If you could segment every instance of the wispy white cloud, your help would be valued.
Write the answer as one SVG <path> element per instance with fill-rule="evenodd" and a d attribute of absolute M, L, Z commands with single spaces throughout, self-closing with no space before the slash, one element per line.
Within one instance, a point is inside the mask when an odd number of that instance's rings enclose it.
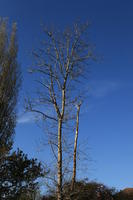
<path fill-rule="evenodd" d="M 35 118 L 35 117 L 33 113 L 22 113 L 24 114 L 19 114 L 17 121 L 18 124 L 33 123 Z"/>
<path fill-rule="evenodd" d="M 93 101 L 95 98 L 98 101 L 103 98 L 108 97 L 108 95 L 112 95 L 117 91 L 121 89 L 123 85 L 121 82 L 117 81 L 101 80 L 97 80 L 99 81 L 92 81 L 89 85 L 88 90 L 86 90 L 88 93 L 88 95 L 87 94 L 86 92 L 86 94 L 88 97 L 87 100 L 87 101 L 84 102 L 81 110 L 81 114 L 84 115 L 84 114 L 89 112 L 93 110 L 94 112 L 96 103 L 97 102 Z M 93 100 L 90 99 L 92 98 L 88 98 L 92 96 Z"/>
<path fill-rule="evenodd" d="M 119 82 L 114 81 L 100 80 L 102 81 L 98 81 L 92 82 L 91 87 L 90 95 L 97 98 L 101 98 L 106 96 L 111 93 L 119 89 L 120 89 L 121 85 Z"/>

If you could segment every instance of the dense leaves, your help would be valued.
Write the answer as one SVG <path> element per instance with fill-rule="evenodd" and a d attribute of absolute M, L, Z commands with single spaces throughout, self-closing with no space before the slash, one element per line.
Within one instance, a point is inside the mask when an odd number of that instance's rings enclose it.
<path fill-rule="evenodd" d="M 121 191 L 120 192 L 116 190 L 113 188 L 109 188 L 106 186 L 102 184 L 96 182 L 92 182 L 80 181 L 78 182 L 76 182 L 75 185 L 74 191 L 71 190 L 71 183 L 65 183 L 63 187 L 63 200 L 133 200 L 133 188 L 129 188 Z M 41 199 L 44 200 L 56 200 L 56 193 L 50 193 L 49 196 L 45 196 Z"/>
<path fill-rule="evenodd" d="M 11 34 L 10 35 L 8 34 L 7 25 L 7 20 L 0 19 L 0 156 L 3 156 L 3 154 L 8 152 L 11 148 L 13 140 L 14 130 L 16 123 L 16 114 L 15 109 L 17 101 L 19 87 L 21 82 L 19 66 L 17 62 L 17 54 L 18 50 L 16 40 L 16 26 L 15 22 L 12 26 Z"/>
<path fill-rule="evenodd" d="M 0 199 L 12 200 L 27 199 L 33 199 L 33 196 L 38 186 L 37 182 L 37 178 L 43 176 L 41 164 L 37 163 L 37 159 L 28 159 L 27 155 L 25 155 L 22 151 L 18 150 L 17 152 L 11 152 L 13 141 L 13 137 L 15 132 L 16 120 L 16 107 L 19 89 L 21 81 L 20 71 L 19 66 L 17 60 L 17 55 L 18 49 L 16 39 L 16 25 L 14 22 L 12 26 L 11 35 L 7 28 L 7 20 L 3 19 L 0 19 Z"/>
<path fill-rule="evenodd" d="M 80 182 L 76 182 L 75 185 L 74 191 L 71 190 L 71 183 L 66 183 L 63 187 L 63 200 L 113 200 L 113 196 L 115 192 L 115 190 L 113 189 L 111 189 L 102 184 L 96 183 L 97 182 L 92 182 L 78 181 Z M 43 200 L 52 200 L 56 199 L 56 195 L 55 194 L 51 195 L 50 193 L 50 196 L 45 196 L 44 195 Z"/>
<path fill-rule="evenodd" d="M 26 195 L 30 200 L 30 197 L 34 195 L 34 191 L 36 191 L 37 187 L 37 181 L 36 179 L 43 176 L 43 170 L 40 163 L 39 162 L 38 164 L 36 159 L 28 159 L 27 155 L 25 155 L 22 151 L 18 150 L 17 152 L 14 152 L 10 155 L 6 157 L 5 158 L 1 166 L 0 171 L 0 199 L 19 199 L 22 194 Z"/>
<path fill-rule="evenodd" d="M 77 182 L 75 185 L 75 189 L 72 193 L 70 190 L 66 193 L 70 194 L 70 199 L 75 200 L 83 200 L 81 199 L 88 200 L 112 200 L 112 194 L 113 190 L 109 189 L 109 188 L 102 184 L 100 184 L 93 182 L 89 182 L 87 183 L 83 181 L 84 182 Z M 69 196 L 68 195 L 64 193 L 64 197 L 65 197 Z M 64 198 L 66 199 L 68 198 Z"/>

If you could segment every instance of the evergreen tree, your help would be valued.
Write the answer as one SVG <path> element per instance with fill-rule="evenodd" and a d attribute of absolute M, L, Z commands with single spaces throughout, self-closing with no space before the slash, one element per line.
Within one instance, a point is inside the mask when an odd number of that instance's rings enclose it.
<path fill-rule="evenodd" d="M 16 25 L 17 24 L 13 23 L 11 32 L 10 36 L 8 33 L 7 26 L 7 20 L 0 19 L 0 158 L 1 160 L 5 153 L 8 153 L 12 146 L 14 131 L 15 126 L 16 122 L 16 109 L 15 109 L 17 101 L 18 93 L 19 88 L 21 80 L 20 75 L 20 69 L 17 60 L 17 56 L 18 48 L 16 40 Z"/>
<path fill-rule="evenodd" d="M 37 159 L 29 159 L 23 152 L 19 150 L 16 152 L 11 153 L 12 146 L 13 142 L 13 137 L 15 132 L 16 120 L 16 107 L 18 96 L 19 89 L 21 81 L 21 75 L 19 65 L 17 61 L 18 46 L 16 40 L 16 25 L 17 24 L 13 23 L 10 35 L 7 28 L 7 20 L 3 19 L 0 19 L 0 199 L 12 200 L 27 199 L 34 199 L 33 196 L 38 186 L 36 179 L 39 177 L 43 176 L 41 164 L 37 163 Z"/>
<path fill-rule="evenodd" d="M 41 177 L 44 175 L 42 165 L 41 167 L 41 163 L 38 163 L 36 159 L 28 159 L 27 155 L 22 152 L 22 151 L 18 149 L 15 153 L 14 151 L 11 155 L 9 155 L 5 158 L 0 170 L 0 199 L 12 200 L 27 199 L 34 199 L 35 194 L 34 196 L 36 190 L 38 189 L 38 185 L 37 178 Z"/>

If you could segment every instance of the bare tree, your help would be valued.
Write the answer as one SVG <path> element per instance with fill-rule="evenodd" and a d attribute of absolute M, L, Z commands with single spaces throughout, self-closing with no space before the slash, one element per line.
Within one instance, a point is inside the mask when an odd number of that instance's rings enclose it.
<path fill-rule="evenodd" d="M 41 47 L 33 52 L 35 60 L 34 66 L 31 71 L 36 73 L 36 77 L 38 73 L 39 75 L 37 81 L 40 85 L 34 98 L 28 99 L 27 106 L 27 110 L 31 112 L 38 114 L 50 125 L 51 129 L 49 136 L 51 141 L 52 152 L 55 147 L 58 151 L 54 150 L 55 157 L 57 158 L 57 199 L 62 200 L 62 181 L 63 175 L 62 171 L 63 167 L 63 157 L 62 159 L 63 151 L 62 153 L 64 133 L 66 129 L 66 125 L 69 123 L 70 124 L 73 119 L 74 105 L 77 101 L 80 95 L 80 93 L 83 89 L 84 79 L 87 74 L 89 70 L 88 65 L 95 57 L 93 53 L 93 49 L 91 44 L 88 39 L 88 33 L 89 23 L 79 24 L 75 23 L 73 28 L 68 27 L 63 31 L 57 31 L 43 27 L 43 30 L 45 34 Z"/>

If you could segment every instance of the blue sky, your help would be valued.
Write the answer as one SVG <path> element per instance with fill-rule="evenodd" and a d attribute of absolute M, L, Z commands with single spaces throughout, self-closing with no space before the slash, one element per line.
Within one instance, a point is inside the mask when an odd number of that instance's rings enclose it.
<path fill-rule="evenodd" d="M 31 0 L 0 0 L 0 16 L 9 18 L 9 23 L 16 21 L 18 25 L 18 31 L 19 53 L 18 59 L 22 69 L 23 79 L 23 85 L 21 90 L 18 108 L 19 112 L 19 117 L 16 132 L 14 148 L 19 147 L 31 156 L 35 156 L 44 161 L 47 157 L 46 149 L 40 152 L 39 142 L 44 135 L 40 129 L 33 123 L 33 118 L 30 114 L 26 115 L 22 115 L 23 110 L 22 107 L 23 97 L 28 91 L 32 89 L 32 80 L 30 76 L 27 72 L 28 68 L 31 64 L 31 60 L 30 53 L 32 49 L 37 46 L 42 37 L 40 24 L 43 22 L 47 24 L 54 24 L 61 28 L 73 22 L 77 19 L 83 21 L 90 20 L 92 24 L 90 31 L 91 41 L 96 44 L 96 52 L 104 57 L 100 63 L 96 63 L 91 66 L 91 75 L 88 81 L 90 88 L 90 93 L 86 103 L 82 109 L 82 113 L 80 119 L 80 141 L 87 137 L 89 149 L 89 154 L 93 161 L 88 163 L 88 178 L 95 179 L 108 185 L 113 186 L 119 189 L 126 187 L 133 187 L 133 178 L 132 174 L 133 164 L 133 82 L 133 8 L 133 0 L 114 0 L 110 1 L 104 0 L 83 0 L 85 1 L 77 0 Z"/>

